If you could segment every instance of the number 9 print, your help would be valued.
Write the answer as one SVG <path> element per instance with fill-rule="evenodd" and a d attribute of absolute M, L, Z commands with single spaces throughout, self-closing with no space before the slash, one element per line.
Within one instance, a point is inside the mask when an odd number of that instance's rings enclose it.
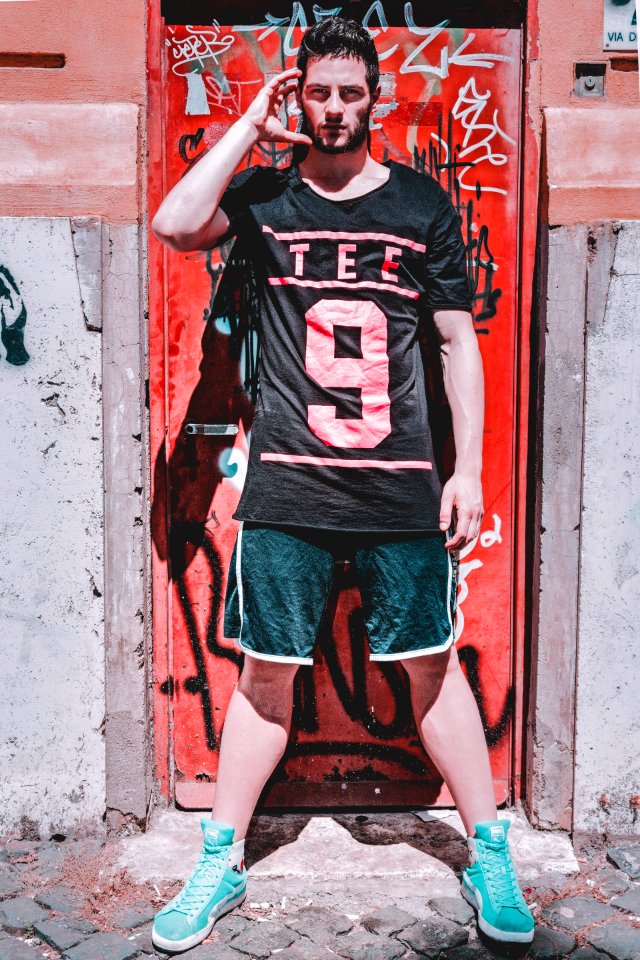
<path fill-rule="evenodd" d="M 362 417 L 358 419 L 337 419 L 335 405 L 308 405 L 308 421 L 311 431 L 327 445 L 344 448 L 373 448 L 391 433 L 389 386 L 389 359 L 387 351 L 387 317 L 373 301 L 334 300 L 321 300 L 306 312 L 307 329 L 306 368 L 310 376 L 323 388 L 361 388 Z M 335 326 L 361 327 L 361 358 L 335 357 Z"/>

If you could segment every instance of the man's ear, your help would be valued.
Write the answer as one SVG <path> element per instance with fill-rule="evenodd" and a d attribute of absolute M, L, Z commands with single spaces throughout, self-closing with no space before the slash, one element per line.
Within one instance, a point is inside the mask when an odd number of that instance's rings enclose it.
<path fill-rule="evenodd" d="M 373 92 L 371 99 L 372 103 L 372 108 L 378 102 L 381 92 L 381 86 L 382 85 L 378 84 Z"/>

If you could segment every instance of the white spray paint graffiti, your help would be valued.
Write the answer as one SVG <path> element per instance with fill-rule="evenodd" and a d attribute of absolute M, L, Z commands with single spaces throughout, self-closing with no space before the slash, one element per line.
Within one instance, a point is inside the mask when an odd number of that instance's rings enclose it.
<path fill-rule="evenodd" d="M 448 77 L 451 66 L 491 68 L 499 61 L 512 62 L 511 56 L 491 53 L 464 53 L 477 35 L 471 32 L 453 52 L 449 50 L 449 36 L 445 31 L 449 23 L 448 19 L 432 27 L 420 27 L 416 25 L 411 1 L 404 4 L 404 23 L 411 33 L 424 38 L 408 55 L 400 68 L 399 73 L 417 72 L 434 76 L 440 79 Z M 306 29 L 308 25 L 307 16 L 300 0 L 293 0 L 291 17 L 277 17 L 270 13 L 266 13 L 264 21 L 258 24 L 233 26 L 234 32 L 256 33 L 259 42 L 276 30 L 287 27 L 283 43 L 283 49 L 286 56 L 294 56 L 299 48 L 293 44 L 293 33 L 296 28 Z M 367 28 L 374 39 L 389 29 L 388 21 L 382 0 L 374 0 L 362 18 L 362 24 Z M 440 66 L 431 63 L 415 63 L 416 59 L 442 34 L 445 46 L 434 53 Z M 314 4 L 313 10 L 315 22 L 340 12 L 340 7 L 325 10 Z M 385 50 L 378 50 L 380 62 L 391 56 L 398 48 L 398 42 Z M 375 15 L 379 21 L 376 28 L 370 24 Z"/>
<path fill-rule="evenodd" d="M 502 137 L 509 143 L 515 146 L 515 142 L 499 125 L 497 108 L 493 110 L 491 122 L 482 122 L 484 113 L 489 104 L 491 92 L 480 93 L 477 89 L 475 80 L 472 76 L 460 89 L 458 97 L 452 111 L 452 116 L 460 121 L 465 132 L 461 148 L 457 153 L 457 160 L 469 159 L 469 163 L 460 170 L 457 177 L 461 189 L 475 192 L 476 186 L 475 182 L 471 184 L 463 180 L 468 170 L 478 167 L 484 160 L 495 166 L 503 166 L 509 159 L 506 153 L 493 152 L 492 141 L 497 137 Z M 483 181 L 482 192 L 508 193 L 505 189 L 489 186 Z M 440 139 L 441 146 L 447 151 L 447 144 Z M 435 133 L 431 136 L 438 142 L 439 138 Z"/>
<path fill-rule="evenodd" d="M 456 48 L 451 49 L 451 34 L 447 31 L 448 19 L 431 27 L 420 27 L 415 22 L 412 2 L 404 4 L 405 26 L 414 37 L 424 38 L 410 49 L 398 70 L 399 74 L 417 73 L 430 80 L 429 89 L 434 82 L 446 79 L 450 74 L 451 67 L 474 69 L 492 69 L 498 62 L 513 62 L 513 57 L 503 54 L 470 50 L 477 34 L 469 32 Z M 454 118 L 460 120 L 464 131 L 464 141 L 457 159 L 468 159 L 469 163 L 462 170 L 458 178 L 462 189 L 475 193 L 476 185 L 465 182 L 464 177 L 468 170 L 485 161 L 495 167 L 508 163 L 507 153 L 495 151 L 491 142 L 501 137 L 513 146 L 516 142 L 502 129 L 498 120 L 498 109 L 494 110 L 491 122 L 487 122 L 487 108 L 492 91 L 481 93 L 477 90 L 475 78 L 471 77 L 469 81 L 460 88 L 457 102 L 452 112 Z M 262 41 L 274 31 L 287 28 L 283 40 L 284 56 L 294 56 L 299 48 L 293 44 L 293 33 L 296 28 L 303 30 L 308 27 L 307 16 L 301 2 L 293 0 L 291 17 L 278 17 L 268 13 L 260 24 L 233 26 L 234 32 L 255 33 L 257 41 Z M 383 0 L 374 0 L 361 19 L 374 40 L 387 33 L 389 27 Z M 378 105 L 373 118 L 372 129 L 380 129 L 380 119 L 397 109 L 398 103 L 394 101 Z M 395 43 L 385 50 L 377 41 L 379 59 L 381 63 L 397 51 L 400 43 Z M 316 22 L 339 11 L 340 7 L 325 11 L 314 4 L 313 11 Z M 484 191 L 506 194 L 504 189 L 483 184 Z M 435 141 L 439 140 L 437 134 L 432 134 Z M 446 151 L 449 145 L 441 143 Z M 375 17 L 377 25 L 372 25 Z"/>
<path fill-rule="evenodd" d="M 253 25 L 237 25 L 233 27 L 234 32 L 254 33 L 261 30 L 257 37 L 258 41 L 262 40 L 275 30 L 288 26 L 283 42 L 283 49 L 285 56 L 295 56 L 299 48 L 292 43 L 293 31 L 297 28 L 306 29 L 308 25 L 306 14 L 301 2 L 294 0 L 292 7 L 292 13 L 290 17 L 276 17 L 270 13 L 266 13 L 264 22 Z M 325 11 L 314 4 L 314 14 L 316 23 L 326 16 L 338 14 L 342 8 L 338 7 Z"/>
<path fill-rule="evenodd" d="M 469 589 L 466 578 L 474 571 L 480 569 L 483 565 L 483 561 L 478 558 L 465 561 L 475 548 L 479 540 L 481 547 L 486 549 L 502 542 L 501 531 L 501 518 L 496 514 L 492 514 L 493 528 L 482 532 L 479 537 L 475 538 L 459 553 L 457 608 L 455 626 L 455 639 L 459 641 L 464 629 L 464 615 L 461 607 L 468 595 Z"/>
<path fill-rule="evenodd" d="M 187 94 L 185 114 L 190 115 L 208 115 L 212 107 L 221 107 L 238 116 L 243 112 L 242 87 L 250 83 L 256 94 L 261 85 L 259 81 L 229 81 L 217 63 L 219 56 L 229 50 L 234 42 L 233 33 L 252 33 L 260 43 L 275 31 L 286 29 L 282 42 L 284 57 L 296 56 L 298 48 L 293 41 L 294 29 L 306 30 L 308 23 L 307 16 L 300 0 L 293 0 L 291 16 L 278 17 L 268 12 L 261 23 L 234 25 L 230 34 L 221 37 L 219 23 L 214 20 L 211 28 L 186 27 L 188 36 L 180 38 L 174 36 L 165 42 L 171 47 L 174 59 L 172 71 L 187 78 Z M 471 31 L 454 50 L 450 49 L 451 36 L 447 30 L 448 20 L 431 27 L 420 27 L 415 22 L 412 2 L 404 4 L 405 25 L 411 34 L 423 39 L 409 50 L 399 70 L 398 74 L 419 73 L 432 82 L 448 78 L 452 66 L 470 68 L 491 69 L 499 62 L 513 62 L 509 55 L 468 50 L 477 35 Z M 516 142 L 500 128 L 496 110 L 491 124 L 479 122 L 491 93 L 479 94 L 473 77 L 460 91 L 453 115 L 463 123 L 465 139 L 460 157 L 468 156 L 470 163 L 460 174 L 461 189 L 475 191 L 475 185 L 464 183 L 463 176 L 469 168 L 484 160 L 495 166 L 508 162 L 506 154 L 493 152 L 490 142 L 497 136 L 503 136 L 511 145 Z M 362 22 L 375 40 L 390 29 L 382 0 L 374 0 L 362 17 Z M 397 109 L 397 101 L 379 105 L 373 119 L 372 129 L 379 129 L 380 119 Z M 324 9 L 314 4 L 313 13 L 316 22 L 340 12 L 340 7 Z M 381 63 L 395 53 L 400 45 L 396 42 L 386 49 L 377 48 Z M 490 192 L 506 193 L 500 188 L 488 186 L 483 188 Z M 472 138 L 482 130 L 482 138 L 474 143 Z"/>
<path fill-rule="evenodd" d="M 210 66 L 210 60 L 217 64 L 219 56 L 230 48 L 235 41 L 235 37 L 231 34 L 220 37 L 220 26 L 215 20 L 211 28 L 195 28 L 191 25 L 186 26 L 187 35 L 182 37 L 173 36 L 165 42 L 171 49 L 174 61 L 171 69 L 178 75 L 186 75 L 194 70 L 194 66 L 201 71 Z M 170 27 L 169 32 L 173 34 L 174 30 Z"/>
<path fill-rule="evenodd" d="M 187 99 L 185 111 L 187 115 L 201 115 L 210 113 L 202 74 L 206 71 L 216 71 L 219 56 L 229 50 L 235 41 L 234 34 L 220 35 L 220 25 L 214 20 L 210 28 L 195 28 L 191 25 L 186 26 L 187 35 L 179 37 L 175 37 L 175 29 L 170 27 L 169 32 L 172 36 L 165 39 L 166 45 L 170 48 L 173 58 L 172 70 L 175 74 L 187 77 Z M 224 75 L 220 72 L 223 86 L 227 84 Z"/>
<path fill-rule="evenodd" d="M 363 18 L 362 23 L 368 30 L 374 40 L 381 32 L 386 33 L 389 27 L 383 4 L 380 0 L 375 0 Z M 393 54 L 399 48 L 397 43 L 386 50 L 382 51 L 378 50 L 379 61 L 382 62 Z M 370 22 L 374 14 L 378 16 L 379 28 L 374 28 L 370 26 Z"/>
<path fill-rule="evenodd" d="M 407 26 L 411 33 L 425 38 L 404 61 L 398 72 L 403 73 L 417 72 L 434 76 L 440 79 L 448 78 L 451 66 L 493 68 L 496 62 L 512 62 L 512 56 L 490 53 L 462 53 L 477 38 L 475 33 L 470 32 L 455 51 L 450 52 L 448 45 L 449 37 L 447 33 L 444 34 L 444 45 L 440 50 L 440 67 L 427 63 L 414 63 L 414 61 L 437 37 L 441 35 L 450 22 L 446 20 L 435 26 L 422 28 L 416 25 L 413 16 L 412 3 L 405 3 L 405 18 Z"/>

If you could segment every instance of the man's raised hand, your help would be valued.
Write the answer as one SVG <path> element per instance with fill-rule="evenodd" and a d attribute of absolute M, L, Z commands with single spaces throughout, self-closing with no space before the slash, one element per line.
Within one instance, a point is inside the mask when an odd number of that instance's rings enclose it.
<path fill-rule="evenodd" d="M 284 126 L 279 117 L 280 109 L 286 97 L 294 92 L 298 84 L 298 79 L 303 72 L 296 68 L 291 68 L 276 76 L 260 90 L 256 97 L 244 115 L 244 119 L 251 123 L 255 129 L 258 140 L 273 142 L 285 142 L 312 145 L 312 140 L 304 134 L 290 131 Z"/>

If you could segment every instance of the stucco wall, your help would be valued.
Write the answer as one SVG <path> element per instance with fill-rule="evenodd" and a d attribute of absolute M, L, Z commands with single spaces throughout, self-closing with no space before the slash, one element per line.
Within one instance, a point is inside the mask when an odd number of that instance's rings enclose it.
<path fill-rule="evenodd" d="M 638 685 L 640 678 L 640 627 L 638 619 L 638 599 L 640 595 L 640 433 L 637 426 L 640 397 L 640 222 L 624 222 L 592 232 L 591 255 L 602 255 L 609 275 L 601 311 L 591 313 L 586 331 L 584 449 L 576 714 L 574 829 L 619 834 L 640 833 L 640 775 Z"/>
<path fill-rule="evenodd" d="M 637 52 L 607 51 L 603 50 L 603 4 L 594 0 L 573 0 L 569 8 L 552 0 L 540 0 L 530 7 L 531 18 L 538 35 L 529 46 L 529 69 L 527 85 L 528 122 L 542 145 L 544 155 L 540 187 L 542 220 L 553 226 L 640 218 L 640 99 Z M 604 97 L 578 97 L 575 91 L 575 65 L 596 63 L 604 67 Z"/>
<path fill-rule="evenodd" d="M 0 3 L 0 51 L 14 53 L 44 52 L 64 55 L 64 66 L 59 69 L 3 66 L 0 88 L 0 134 L 3 146 L 0 168 L 0 215 L 100 216 L 109 221 L 140 221 L 141 186 L 145 173 L 138 160 L 144 147 L 144 124 L 138 108 L 145 103 L 146 65 L 146 5 L 138 0 L 115 0 L 106 6 L 93 0 L 80 4 L 70 0 L 32 0 L 28 3 Z"/>
<path fill-rule="evenodd" d="M 0 834 L 19 832 L 21 818 L 26 816 L 46 834 L 90 818 L 100 822 L 104 811 L 105 782 L 104 719 L 102 414 L 101 335 L 88 329 L 84 318 L 70 222 L 67 218 L 0 218 L 0 310 L 4 318 L 0 364 L 0 446 L 3 452 L 2 531 L 0 538 L 0 704 Z"/>
<path fill-rule="evenodd" d="M 572 0 L 570 5 L 558 3 L 554 0 L 537 0 L 540 44 L 539 50 L 540 58 L 540 102 L 547 107 L 563 106 L 574 101 L 574 62 L 593 62 L 606 64 L 605 84 L 607 103 L 614 105 L 638 105 L 638 72 L 621 69 L 623 60 L 633 58 L 633 53 L 603 51 L 602 43 L 603 21 L 603 3 L 592 0 Z M 578 100 L 576 105 L 598 108 L 603 101 L 595 99 L 590 101 Z"/>

